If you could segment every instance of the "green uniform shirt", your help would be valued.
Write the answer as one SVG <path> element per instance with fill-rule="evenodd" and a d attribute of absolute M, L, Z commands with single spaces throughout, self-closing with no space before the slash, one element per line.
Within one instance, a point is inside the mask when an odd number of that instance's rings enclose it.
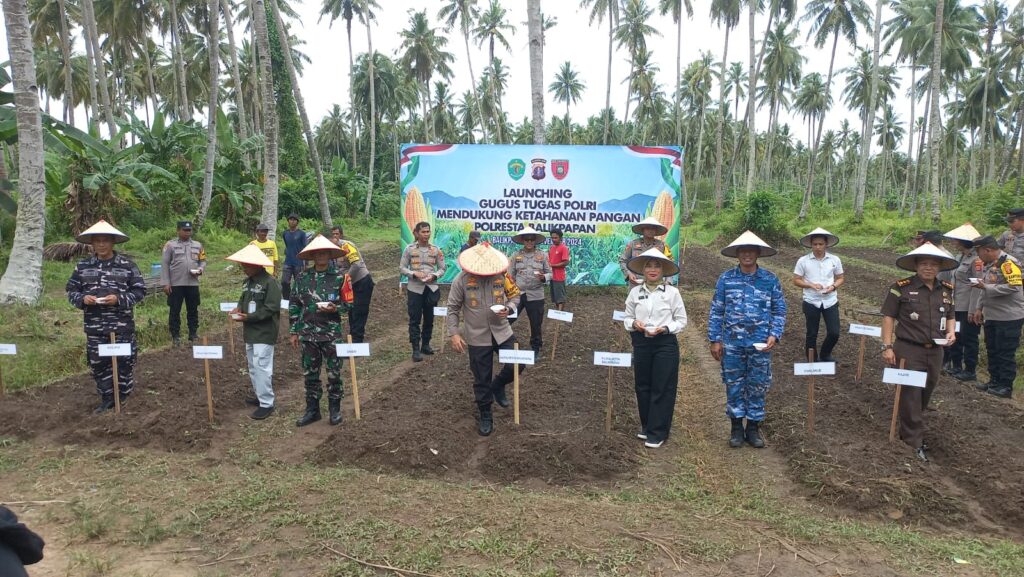
<path fill-rule="evenodd" d="M 335 269 L 330 267 L 321 272 L 311 268 L 300 274 L 290 295 L 289 312 L 291 324 L 289 332 L 294 335 L 299 335 L 301 341 L 326 342 L 336 341 L 342 337 L 342 323 L 340 313 L 349 307 L 341 300 L 340 296 L 344 275 Z M 323 312 L 317 308 L 317 302 L 333 302 L 338 310 L 332 313 Z"/>
<path fill-rule="evenodd" d="M 239 310 L 248 316 L 243 323 L 243 341 L 248 344 L 275 344 L 278 336 L 280 311 L 282 292 L 279 282 L 263 269 L 258 274 L 245 280 L 243 284 L 243 291 L 238 304 Z"/>

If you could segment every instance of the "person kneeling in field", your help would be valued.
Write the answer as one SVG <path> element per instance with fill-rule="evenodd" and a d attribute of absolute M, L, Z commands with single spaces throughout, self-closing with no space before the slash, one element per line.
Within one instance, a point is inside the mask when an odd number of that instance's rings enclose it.
<path fill-rule="evenodd" d="M 493 432 L 492 402 L 497 402 L 503 409 L 510 406 L 505 391 L 506 385 L 513 380 L 513 365 L 505 364 L 500 373 L 492 379 L 494 352 L 500 349 L 513 349 L 516 342 L 513 332 L 507 320 L 509 314 L 518 310 L 520 299 L 520 290 L 506 272 L 509 266 L 508 257 L 484 242 L 462 252 L 457 259 L 462 272 L 453 280 L 447 303 L 448 312 L 446 323 L 453 349 L 460 353 L 466 352 L 468 346 L 475 399 L 480 414 L 479 435 L 486 436 Z M 462 316 L 465 320 L 465 339 L 460 333 L 459 322 Z"/>
<path fill-rule="evenodd" d="M 341 258 L 346 252 L 326 238 L 319 235 L 297 255 L 300 259 L 313 261 L 314 265 L 299 275 L 289 301 L 290 329 L 290 341 L 292 346 L 298 348 L 301 341 L 306 400 L 305 413 L 295 422 L 298 427 L 306 426 L 321 419 L 320 404 L 322 393 L 321 366 L 327 364 L 329 421 L 332 426 L 342 422 L 341 407 L 342 394 L 341 360 L 336 353 L 335 345 L 344 342 L 340 313 L 350 307 L 341 297 L 344 275 L 331 265 L 332 259 Z"/>

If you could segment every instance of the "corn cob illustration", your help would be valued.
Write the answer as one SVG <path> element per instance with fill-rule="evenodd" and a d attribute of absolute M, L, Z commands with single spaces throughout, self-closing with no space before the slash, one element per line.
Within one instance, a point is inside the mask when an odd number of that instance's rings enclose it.
<path fill-rule="evenodd" d="M 404 217 L 410 231 L 414 230 L 417 223 L 430 221 L 430 215 L 427 209 L 421 191 L 415 186 L 410 186 L 406 193 L 406 197 L 404 209 Z"/>
<path fill-rule="evenodd" d="M 675 219 L 673 198 L 667 191 L 663 190 L 659 194 L 654 203 L 650 216 L 655 218 L 670 231 L 674 225 Z M 664 240 L 666 235 L 659 236 L 658 238 Z"/>

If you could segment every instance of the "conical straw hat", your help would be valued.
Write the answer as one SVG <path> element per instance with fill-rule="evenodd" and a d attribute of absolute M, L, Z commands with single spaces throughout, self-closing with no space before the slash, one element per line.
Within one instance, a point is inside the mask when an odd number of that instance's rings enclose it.
<path fill-rule="evenodd" d="M 538 243 L 544 240 L 545 236 L 543 233 L 537 231 L 529 226 L 524 226 L 516 235 L 512 237 L 513 242 L 520 244 L 523 244 L 522 236 L 535 235 L 537 238 Z"/>
<path fill-rule="evenodd" d="M 482 242 L 461 252 L 457 260 L 460 267 L 464 272 L 479 276 L 493 276 L 505 272 L 509 265 L 508 258 L 501 252 L 491 246 L 489 242 Z"/>
<path fill-rule="evenodd" d="M 940 260 L 940 270 L 951 270 L 957 268 L 958 264 L 957 260 L 941 247 L 936 246 L 929 242 L 925 242 L 924 244 L 905 255 L 897 259 L 896 264 L 899 268 L 916 273 L 916 260 L 920 257 L 931 257 Z"/>
<path fill-rule="evenodd" d="M 661 236 L 667 234 L 668 230 L 663 224 L 653 217 L 649 217 L 632 226 L 632 231 L 636 234 L 642 234 L 642 229 L 649 226 L 657 228 L 657 231 L 654 236 Z"/>
<path fill-rule="evenodd" d="M 966 223 L 942 235 L 948 238 L 963 241 L 970 243 L 976 238 L 982 236 L 971 223 Z"/>
<path fill-rule="evenodd" d="M 240 264 L 247 264 L 257 266 L 269 267 L 275 264 L 255 245 L 250 244 L 225 259 Z"/>
<path fill-rule="evenodd" d="M 722 255 L 730 257 L 736 257 L 738 249 L 744 247 L 749 247 L 760 248 L 760 257 L 767 257 L 777 255 L 777 250 L 770 246 L 751 231 L 747 230 L 729 245 L 721 250 Z"/>
<path fill-rule="evenodd" d="M 333 242 L 322 235 L 318 234 L 316 238 L 312 241 L 302 250 L 298 253 L 298 257 L 302 259 L 311 260 L 315 251 L 328 251 L 331 258 L 339 258 L 344 255 L 344 251 Z"/>
<path fill-rule="evenodd" d="M 129 240 L 129 237 L 108 223 L 104 219 L 100 221 L 79 234 L 76 238 L 77 243 L 90 244 L 92 236 L 99 235 L 109 235 L 113 237 L 115 245 Z"/>
<path fill-rule="evenodd" d="M 800 244 L 807 248 L 811 248 L 811 239 L 816 236 L 822 236 L 826 237 L 826 246 L 830 248 L 839 243 L 839 237 L 822 228 L 818 227 L 800 239 Z"/>
<path fill-rule="evenodd" d="M 630 259 L 626 265 L 628 269 L 635 274 L 640 275 L 644 275 L 644 268 L 650 259 L 661 261 L 663 277 L 670 277 L 679 273 L 679 268 L 677 264 L 656 248 L 651 248 L 641 254 Z"/>

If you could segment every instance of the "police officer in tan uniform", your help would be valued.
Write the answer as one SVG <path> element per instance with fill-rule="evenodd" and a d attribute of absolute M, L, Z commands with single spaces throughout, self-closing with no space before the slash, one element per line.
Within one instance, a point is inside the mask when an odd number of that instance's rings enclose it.
<path fill-rule="evenodd" d="M 944 348 L 955 341 L 955 318 L 953 298 L 953 284 L 937 279 L 940 271 L 951 270 L 957 266 L 957 261 L 941 248 L 927 242 L 896 261 L 897 267 L 917 273 L 891 285 L 881 309 L 883 315 L 882 346 L 884 362 L 890 366 L 898 366 L 900 360 L 905 360 L 905 369 L 927 372 L 926 388 L 907 386 L 901 388 L 899 414 L 901 439 L 913 449 L 921 460 L 927 461 L 923 412 L 927 407 L 940 375 Z"/>
<path fill-rule="evenodd" d="M 409 336 L 412 349 L 412 358 L 414 362 L 423 361 L 422 354 L 432 355 L 434 352 L 430 345 L 433 329 L 434 315 L 433 308 L 440 300 L 440 289 L 437 282 L 446 273 L 446 265 L 443 252 L 436 246 L 430 243 L 431 229 L 429 222 L 420 222 L 414 226 L 414 235 L 417 241 L 405 248 L 400 263 L 400 273 L 408 277 L 407 292 L 407 305 L 409 317 Z"/>
<path fill-rule="evenodd" d="M 204 273 L 206 266 L 206 254 L 202 244 L 192 239 L 192 221 L 178 221 L 177 226 L 178 238 L 165 243 L 163 251 L 160 277 L 169 307 L 168 324 L 170 333 L 175 347 L 181 344 L 180 332 L 181 308 L 185 303 L 188 333 L 188 340 L 192 342 L 196 341 L 199 322 L 198 309 L 200 302 L 199 277 Z"/>
<path fill-rule="evenodd" d="M 999 244 L 1006 253 L 1016 258 L 1018 262 L 1024 263 L 1024 208 L 1017 208 L 1009 210 L 1005 219 L 1010 229 L 1002 233 L 998 240 Z"/>
<path fill-rule="evenodd" d="M 976 387 L 998 397 L 1010 398 L 1017 373 L 1015 356 L 1020 343 L 1022 327 L 1024 323 L 1024 288 L 1022 284 L 1021 263 L 1001 249 L 997 241 L 991 236 L 981 236 L 972 241 L 985 268 L 972 288 L 972 292 L 980 293 L 975 314 L 977 320 L 984 323 L 985 338 L 990 378 L 988 383 L 980 384 Z"/>
<path fill-rule="evenodd" d="M 667 234 L 668 229 L 652 216 L 632 226 L 632 231 L 642 236 L 627 243 L 618 261 L 620 268 L 628 286 L 632 288 L 642 283 L 642 278 L 628 270 L 627 265 L 628 261 L 641 255 L 652 248 L 656 248 L 669 259 L 674 259 L 670 249 L 662 240 L 655 238 Z"/>
<path fill-rule="evenodd" d="M 509 274 L 519 288 L 522 294 L 520 304 L 529 318 L 531 334 L 530 343 L 532 350 L 539 354 L 543 343 L 542 328 L 544 317 L 544 304 L 545 298 L 544 283 L 551 280 L 553 272 L 545 252 L 536 248 L 537 243 L 543 240 L 544 236 L 530 226 L 525 226 L 519 233 L 512 237 L 512 241 L 524 245 L 522 249 L 515 252 L 510 259 Z M 510 319 L 511 324 L 516 319 Z"/>

